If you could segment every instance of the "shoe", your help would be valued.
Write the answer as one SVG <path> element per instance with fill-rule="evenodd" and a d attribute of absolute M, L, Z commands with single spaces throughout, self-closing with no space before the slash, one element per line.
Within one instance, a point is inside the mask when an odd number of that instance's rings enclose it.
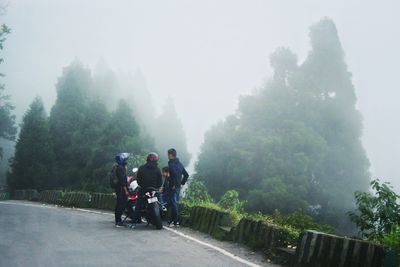
<path fill-rule="evenodd" d="M 178 228 L 179 226 L 180 228 L 180 226 L 179 222 L 176 222 L 175 221 L 174 226 Z"/>
<path fill-rule="evenodd" d="M 173 227 L 174 226 L 174 222 L 173 221 L 170 221 L 167 223 L 167 227 Z"/>
<path fill-rule="evenodd" d="M 135 229 L 136 228 L 136 224 L 132 224 L 134 223 L 130 224 L 127 224 L 127 227 L 131 229 Z"/>
<path fill-rule="evenodd" d="M 125 227 L 124 223 L 121 222 L 117 222 L 115 225 L 116 229 L 117 228 Z"/>
<path fill-rule="evenodd" d="M 164 206 L 161 207 L 162 211 L 166 212 L 167 210 L 168 209 Z"/>

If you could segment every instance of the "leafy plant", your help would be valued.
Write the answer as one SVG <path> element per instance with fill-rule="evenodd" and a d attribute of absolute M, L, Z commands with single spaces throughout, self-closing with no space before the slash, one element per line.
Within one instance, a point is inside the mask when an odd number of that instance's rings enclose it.
<path fill-rule="evenodd" d="M 273 219 L 276 224 L 283 225 L 289 225 L 296 229 L 300 231 L 310 230 L 314 230 L 332 234 L 336 232 L 333 226 L 327 225 L 321 225 L 316 222 L 312 217 L 307 214 L 302 210 L 296 210 L 298 211 L 284 215 L 282 215 L 279 211 L 275 211 L 273 215 Z"/>
<path fill-rule="evenodd" d="M 186 191 L 185 192 L 183 197 L 182 200 L 189 203 L 211 203 L 214 201 L 213 200 L 209 194 L 207 188 L 204 184 L 204 183 L 198 180 L 194 179 L 192 180 L 191 180 Z"/>
<path fill-rule="evenodd" d="M 398 203 L 399 196 L 391 189 L 393 188 L 388 182 L 380 183 L 379 178 L 371 182 L 373 193 L 367 192 L 356 192 L 355 196 L 357 208 L 356 211 L 348 212 L 348 216 L 357 226 L 360 230 L 360 234 L 364 237 L 374 240 L 383 240 L 385 234 L 390 234 L 394 230 L 394 226 L 400 224 L 400 206 Z"/>
<path fill-rule="evenodd" d="M 383 240 L 383 244 L 390 247 L 395 250 L 398 255 L 400 256 L 400 225 L 394 225 L 391 232 L 387 234 L 384 234 Z"/>
<path fill-rule="evenodd" d="M 239 193 L 235 190 L 228 190 L 221 198 L 219 202 L 218 203 L 222 208 L 235 211 L 242 212 L 244 211 L 244 206 L 245 202 L 244 201 L 240 201 L 239 197 Z"/>

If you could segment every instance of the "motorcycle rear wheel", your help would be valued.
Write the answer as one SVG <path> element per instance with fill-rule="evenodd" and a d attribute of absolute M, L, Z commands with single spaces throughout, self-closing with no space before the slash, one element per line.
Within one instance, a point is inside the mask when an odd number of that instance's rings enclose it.
<path fill-rule="evenodd" d="M 159 230 L 163 228 L 161 216 L 160 211 L 159 205 L 157 203 L 153 203 L 151 209 L 153 220 L 152 220 L 157 229 L 159 229 Z"/>

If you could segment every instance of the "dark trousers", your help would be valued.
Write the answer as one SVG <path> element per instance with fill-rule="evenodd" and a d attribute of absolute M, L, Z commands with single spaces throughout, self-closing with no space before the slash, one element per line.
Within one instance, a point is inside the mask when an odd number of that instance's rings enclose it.
<path fill-rule="evenodd" d="M 133 218 L 134 222 L 138 222 L 141 221 L 141 216 L 140 212 L 143 204 L 143 195 L 142 190 L 139 190 L 137 197 L 137 201 L 136 204 Z"/>
<path fill-rule="evenodd" d="M 122 192 L 122 188 L 116 190 L 117 200 L 116 198 L 115 215 L 115 223 L 122 222 L 122 221 L 121 217 L 127 205 L 127 199 L 126 195 Z"/>
<path fill-rule="evenodd" d="M 171 189 L 168 191 L 168 195 L 170 200 L 172 210 L 171 215 L 171 222 L 175 223 L 175 224 L 179 222 L 179 214 L 178 205 L 180 192 L 180 188 L 174 188 L 176 189 Z"/>

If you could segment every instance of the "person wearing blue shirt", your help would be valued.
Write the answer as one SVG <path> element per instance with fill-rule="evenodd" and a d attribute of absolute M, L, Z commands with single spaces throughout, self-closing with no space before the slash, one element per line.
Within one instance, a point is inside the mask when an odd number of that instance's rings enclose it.
<path fill-rule="evenodd" d="M 172 210 L 171 214 L 171 218 L 168 224 L 170 226 L 179 226 L 179 214 L 178 205 L 181 186 L 184 185 L 189 177 L 189 175 L 182 164 L 177 157 L 177 152 L 174 148 L 168 149 L 168 155 L 169 163 L 168 161 L 169 173 L 170 177 L 169 178 L 168 190 L 168 194 Z"/>

